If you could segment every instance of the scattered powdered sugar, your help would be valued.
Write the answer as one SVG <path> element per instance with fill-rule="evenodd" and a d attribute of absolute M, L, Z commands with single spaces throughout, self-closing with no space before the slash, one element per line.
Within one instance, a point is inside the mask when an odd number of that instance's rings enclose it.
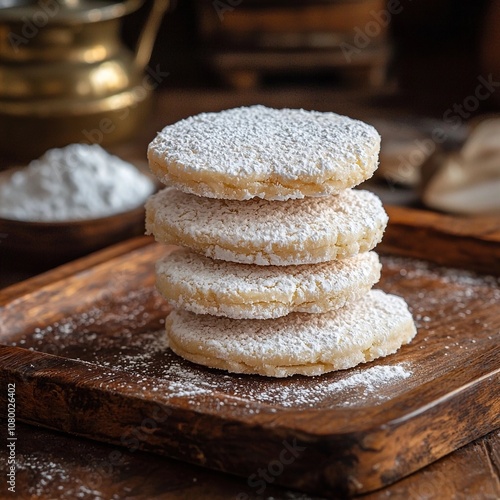
<path fill-rule="evenodd" d="M 49 150 L 40 158 L 31 162 L 26 168 L 4 175 L 0 182 L 0 217 L 17 220 L 50 222 L 89 219 L 103 217 L 126 211 L 140 206 L 154 190 L 154 183 L 131 164 L 109 154 L 98 145 L 72 144 L 64 148 Z"/>
<path fill-rule="evenodd" d="M 426 261 L 392 256 L 382 256 L 381 260 L 386 274 L 384 288 L 390 291 L 391 283 L 404 285 L 410 303 L 413 303 L 412 312 L 418 328 L 426 330 L 435 326 L 437 320 L 448 321 L 450 317 L 457 317 L 460 321 L 476 313 L 475 323 L 479 324 L 480 320 L 477 316 L 477 311 L 498 304 L 500 300 L 500 277 L 480 274 L 475 272 L 461 269 L 443 267 Z M 423 290 L 421 285 L 423 280 L 427 280 L 433 285 Z M 457 326 L 454 325 L 449 328 L 454 331 Z M 446 287 L 446 293 L 442 292 Z M 484 327 L 489 326 L 484 323 Z"/>
<path fill-rule="evenodd" d="M 338 381 L 327 384 L 324 391 L 328 393 L 339 392 L 354 392 L 345 399 L 345 405 L 349 406 L 359 402 L 363 402 L 367 396 L 382 400 L 387 398 L 387 393 L 384 392 L 384 388 L 389 384 L 409 378 L 413 372 L 408 368 L 406 364 L 397 364 L 399 365 L 375 366 L 362 370 L 364 371 L 357 370 L 347 377 Z"/>
<path fill-rule="evenodd" d="M 78 468 L 75 474 L 70 474 L 71 466 L 63 460 L 58 461 L 53 452 L 48 456 L 53 459 L 48 461 L 46 453 L 41 453 L 20 454 L 17 458 L 16 465 L 20 489 L 32 496 L 28 498 L 57 498 L 63 500 L 69 499 L 96 500 L 104 500 L 104 495 L 98 488 L 94 488 L 89 485 L 95 482 L 98 472 L 91 469 Z"/>
<path fill-rule="evenodd" d="M 354 407 L 378 404 L 396 396 L 407 388 L 403 383 L 412 375 L 412 369 L 406 360 L 395 365 L 362 365 L 356 369 L 341 371 L 317 377 L 295 377 L 279 380 L 265 377 L 231 374 L 198 366 L 176 356 L 168 347 L 167 337 L 163 328 L 140 330 L 128 326 L 126 320 L 122 330 L 112 335 L 104 333 L 111 317 L 107 311 L 93 307 L 82 317 L 65 319 L 51 326 L 36 330 L 31 338 L 18 340 L 18 345 L 84 361 L 95 375 L 94 380 L 104 390 L 112 379 L 114 390 L 123 390 L 139 395 L 151 393 L 161 401 L 179 398 L 187 399 L 192 406 L 218 407 L 223 404 L 248 413 L 257 413 L 264 410 L 263 404 L 273 413 L 280 407 L 284 409 Z M 143 322 L 143 312 L 134 305 L 129 311 L 139 323 Z"/>
<path fill-rule="evenodd" d="M 344 408 L 377 404 L 394 397 L 405 389 L 403 382 L 411 376 L 413 372 L 407 361 L 396 365 L 368 365 L 349 371 L 343 371 L 320 377 L 294 377 L 283 382 L 275 379 L 230 374 L 197 366 L 182 360 L 166 348 L 162 351 L 140 353 L 133 355 L 121 355 L 112 360 L 97 360 L 101 365 L 109 367 L 112 372 L 127 372 L 127 377 L 122 386 L 131 389 L 138 387 L 141 391 L 150 390 L 164 400 L 174 398 L 188 398 L 191 405 L 212 404 L 252 408 L 252 413 L 261 411 L 259 403 L 286 409 L 344 407 Z M 194 396 L 209 396 L 202 402 Z M 161 357 L 162 364 L 157 363 Z"/>
<path fill-rule="evenodd" d="M 334 381 L 327 380 L 323 377 L 315 379 L 316 383 L 309 385 L 294 384 L 283 387 L 276 385 L 253 392 L 252 397 L 262 402 L 270 403 L 287 408 L 323 406 L 325 402 L 334 398 L 335 406 L 346 407 L 365 406 L 369 404 L 377 404 L 397 395 L 397 384 L 413 375 L 408 363 L 402 363 L 395 365 L 384 365 L 368 366 L 348 372 L 341 372 L 337 376 L 344 377 Z"/>
<path fill-rule="evenodd" d="M 459 285 L 470 287 L 483 287 L 487 286 L 500 291 L 500 277 L 491 275 L 480 274 L 476 272 L 462 269 L 440 266 L 427 261 L 405 257 L 391 256 L 382 257 L 384 267 L 390 269 L 399 270 L 399 274 L 406 279 L 410 280 L 422 278 L 428 278 L 434 280 L 439 276 L 439 281 L 446 284 Z M 473 291 L 469 288 L 469 294 L 473 296 Z"/>
<path fill-rule="evenodd" d="M 148 387 L 160 396 L 169 398 L 188 397 L 192 405 L 200 405 L 200 401 L 192 398 L 197 395 L 218 396 L 219 405 L 221 397 L 226 406 L 242 406 L 242 401 L 246 408 L 253 407 L 254 412 L 261 411 L 254 405 L 260 403 L 288 409 L 341 407 L 345 408 L 378 404 L 396 396 L 406 388 L 402 382 L 409 378 L 413 373 L 409 363 L 405 362 L 394 365 L 365 365 L 356 369 L 313 378 L 295 377 L 284 382 L 273 379 L 229 374 L 213 370 L 206 370 L 183 360 L 170 353 L 164 353 L 165 363 L 161 371 L 156 372 L 153 387 Z M 146 372 L 154 357 L 150 355 L 140 355 L 135 357 L 121 358 L 110 364 L 113 369 L 136 373 L 142 369 Z"/>

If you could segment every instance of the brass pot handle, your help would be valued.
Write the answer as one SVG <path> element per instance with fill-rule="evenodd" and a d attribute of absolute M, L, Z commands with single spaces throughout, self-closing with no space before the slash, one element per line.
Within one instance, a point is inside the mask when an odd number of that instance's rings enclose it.
<path fill-rule="evenodd" d="M 135 54 L 135 63 L 142 71 L 149 62 L 157 34 L 165 13 L 169 8 L 172 0 L 153 0 L 153 4 L 139 37 L 137 43 Z"/>

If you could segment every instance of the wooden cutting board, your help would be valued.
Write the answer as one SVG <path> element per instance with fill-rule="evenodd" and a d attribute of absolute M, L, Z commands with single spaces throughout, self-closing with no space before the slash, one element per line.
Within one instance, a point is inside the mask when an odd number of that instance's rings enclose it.
<path fill-rule="evenodd" d="M 144 238 L 129 241 L 0 292 L 0 386 L 15 382 L 17 419 L 30 423 L 124 446 L 133 451 L 138 448 L 247 477 L 248 485 L 259 494 L 268 482 L 324 495 L 362 493 L 387 485 L 500 426 L 500 279 L 396 255 L 412 255 L 464 267 L 486 268 L 499 274 L 500 234 L 499 223 L 493 220 L 467 225 L 463 221 L 406 209 L 389 208 L 391 220 L 386 237 L 383 276 L 378 288 L 403 296 L 410 304 L 419 332 L 414 341 L 393 356 L 353 369 L 314 378 L 273 379 L 228 374 L 182 361 L 167 349 L 162 325 L 169 309 L 154 290 L 154 262 L 168 250 Z M 0 411 L 5 413 L 7 390 L 0 392 Z"/>

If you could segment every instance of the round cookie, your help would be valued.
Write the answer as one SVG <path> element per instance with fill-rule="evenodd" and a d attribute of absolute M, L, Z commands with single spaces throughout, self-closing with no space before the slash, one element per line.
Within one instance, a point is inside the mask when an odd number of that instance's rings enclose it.
<path fill-rule="evenodd" d="M 216 113 L 203 113 L 180 121 L 164 128 L 150 144 L 148 150 L 148 157 L 150 169 L 160 181 L 183 191 L 205 197 L 226 199 L 245 200 L 257 197 L 269 200 L 284 200 L 337 193 L 344 189 L 351 188 L 372 176 L 377 167 L 380 147 L 380 136 L 374 128 L 366 123 L 330 112 L 325 113 L 300 109 L 272 109 L 260 105 L 232 109 Z"/>
<path fill-rule="evenodd" d="M 181 308 L 199 314 L 208 314 L 239 319 L 263 319 L 276 318 L 295 312 L 321 313 L 342 307 L 348 302 L 362 298 L 379 279 L 381 266 L 376 252 L 361 253 L 350 258 L 317 264 L 297 266 L 257 266 L 210 259 L 186 249 L 182 249 L 172 253 L 158 262 L 156 267 L 157 275 L 156 280 L 158 291 L 176 308 Z"/>
<path fill-rule="evenodd" d="M 336 370 L 346 369 L 393 353 L 413 338 L 417 331 L 404 299 L 391 295 L 387 295 L 379 290 L 372 290 L 358 301 L 341 309 L 322 314 L 293 313 L 282 318 L 263 320 L 238 320 L 207 315 L 198 315 L 185 311 L 174 311 L 166 318 L 166 330 L 170 347 L 178 355 L 195 363 L 236 373 L 258 374 L 274 377 L 283 377 L 299 374 L 313 376 Z"/>
<path fill-rule="evenodd" d="M 173 244 L 189 248 L 210 258 L 257 265 L 294 265 L 318 263 L 348 257 L 371 250 L 381 239 L 388 220 L 379 198 L 368 191 L 346 190 L 337 195 L 323 197 L 273 202 L 256 198 L 244 202 L 204 198 L 184 193 L 173 188 L 167 188 L 152 196 L 146 203 L 146 231 L 162 243 Z"/>

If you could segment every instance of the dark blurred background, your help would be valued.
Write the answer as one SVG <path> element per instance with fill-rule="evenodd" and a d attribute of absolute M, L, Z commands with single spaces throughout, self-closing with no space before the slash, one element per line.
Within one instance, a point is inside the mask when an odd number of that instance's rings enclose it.
<path fill-rule="evenodd" d="M 152 55 L 150 66 L 171 72 L 160 84 L 160 100 L 151 126 L 158 131 L 165 125 L 195 113 L 258 103 L 276 107 L 300 107 L 349 115 L 372 123 L 382 135 L 380 166 L 374 178 L 365 186 L 376 191 L 385 202 L 431 208 L 452 213 L 474 214 L 500 211 L 500 146 L 493 152 L 491 137 L 500 137 L 500 121 L 496 115 L 500 103 L 500 0 L 322 0 L 314 1 L 254 0 L 177 0 L 164 18 Z M 124 39 L 132 47 L 149 8 L 147 3 L 135 14 L 128 17 L 123 26 Z M 496 190 L 499 202 L 486 208 L 470 202 Z M 466 150 L 475 152 L 468 160 L 460 151 L 469 140 Z M 472 132 L 487 118 L 497 118 L 486 126 Z M 481 161 L 488 155 L 496 155 L 493 161 Z M 458 168 L 453 162 L 456 154 L 460 155 Z"/>
<path fill-rule="evenodd" d="M 172 73 L 161 85 L 172 88 L 278 89 L 296 86 L 348 89 L 354 87 L 365 88 L 367 93 L 374 94 L 397 97 L 390 100 L 416 112 L 439 117 L 455 101 L 459 102 L 474 90 L 479 75 L 498 71 L 500 64 L 500 23 L 498 2 L 487 0 L 404 0 L 398 1 L 358 0 L 338 1 L 223 0 L 219 1 L 193 0 L 178 0 L 163 22 L 152 56 L 151 65 L 160 64 Z M 125 39 L 132 46 L 149 7 L 148 2 L 139 11 L 127 18 L 123 26 Z M 353 55 L 368 53 L 366 65 L 354 71 L 338 48 L 339 44 Z M 495 99 L 486 99 L 473 114 L 495 109 Z M 272 58 L 280 59 L 279 67 L 272 62 Z M 366 46 L 360 33 L 364 33 L 368 39 Z M 370 80 L 370 69 L 377 74 Z M 290 102 L 290 106 L 298 106 L 301 102 Z M 388 12 L 391 21 L 384 23 Z"/>

